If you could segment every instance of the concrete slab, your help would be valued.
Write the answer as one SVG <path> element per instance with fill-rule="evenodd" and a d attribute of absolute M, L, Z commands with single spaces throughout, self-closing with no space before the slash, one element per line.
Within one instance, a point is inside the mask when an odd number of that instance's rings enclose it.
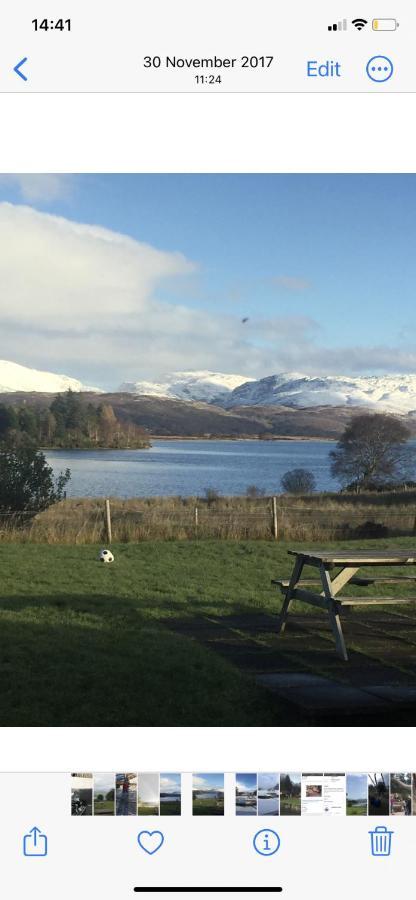
<path fill-rule="evenodd" d="M 335 683 L 326 678 L 312 673 L 300 672 L 277 672 L 268 674 L 262 674 L 257 677 L 257 682 L 273 690 L 288 689 L 295 689 L 307 687 L 308 688 L 319 686 L 320 687 Z"/>
<path fill-rule="evenodd" d="M 383 684 L 381 685 L 372 685 L 365 688 L 366 692 L 383 699 L 396 703 L 412 703 L 416 702 L 416 686 L 396 685 Z"/>
<path fill-rule="evenodd" d="M 261 675 L 256 678 L 257 683 L 276 693 L 283 698 L 307 710 L 330 710 L 340 712 L 371 708 L 372 710 L 376 707 L 385 707 L 387 700 L 363 690 L 320 677 L 303 673 L 299 681 L 295 683 L 293 674 L 285 675 L 281 673 Z"/>

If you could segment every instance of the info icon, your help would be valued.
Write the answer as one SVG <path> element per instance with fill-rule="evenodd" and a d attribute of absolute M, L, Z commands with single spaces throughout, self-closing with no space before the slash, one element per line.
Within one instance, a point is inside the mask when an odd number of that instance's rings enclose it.
<path fill-rule="evenodd" d="M 256 833 L 253 839 L 253 846 L 257 853 L 263 856 L 270 856 L 276 853 L 279 849 L 281 841 L 279 835 L 271 829 L 262 829 Z"/>

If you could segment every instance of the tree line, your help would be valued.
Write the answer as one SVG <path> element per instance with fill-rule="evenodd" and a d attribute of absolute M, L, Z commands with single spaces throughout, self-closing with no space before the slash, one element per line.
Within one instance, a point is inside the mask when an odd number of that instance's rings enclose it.
<path fill-rule="evenodd" d="M 111 404 L 103 403 L 96 406 L 90 402 L 86 402 L 82 395 L 69 389 L 66 393 L 58 394 L 48 407 L 40 407 L 24 405 L 18 406 L 0 404 L 0 445 L 17 449 L 21 448 L 42 447 L 51 449 L 70 448 L 90 449 L 94 448 L 143 449 L 149 447 L 150 443 L 144 430 L 130 421 L 122 421 L 117 417 Z"/>

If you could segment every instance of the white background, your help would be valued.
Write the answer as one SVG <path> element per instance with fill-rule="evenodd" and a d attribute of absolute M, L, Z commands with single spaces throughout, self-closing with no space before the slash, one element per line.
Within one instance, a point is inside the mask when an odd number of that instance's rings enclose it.
<path fill-rule="evenodd" d="M 4 172 L 333 172 L 364 172 L 415 171 L 415 95 L 263 95 L 108 95 L 80 94 L 76 95 L 0 95 L 0 170 Z"/>

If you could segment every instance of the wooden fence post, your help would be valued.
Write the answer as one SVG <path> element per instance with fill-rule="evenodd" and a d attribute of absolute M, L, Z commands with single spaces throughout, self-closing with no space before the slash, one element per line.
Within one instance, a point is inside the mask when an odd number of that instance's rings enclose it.
<path fill-rule="evenodd" d="M 106 498 L 105 503 L 105 518 L 106 524 L 107 538 L 110 545 L 112 541 L 111 513 L 110 506 L 110 500 Z"/>
<path fill-rule="evenodd" d="M 195 532 L 197 535 L 198 531 L 199 517 L 199 512 L 198 507 L 195 507 L 194 516 Z"/>
<path fill-rule="evenodd" d="M 272 496 L 272 504 L 273 526 L 273 535 L 275 540 L 279 539 L 278 538 L 277 514 L 277 500 L 276 496 Z"/>

